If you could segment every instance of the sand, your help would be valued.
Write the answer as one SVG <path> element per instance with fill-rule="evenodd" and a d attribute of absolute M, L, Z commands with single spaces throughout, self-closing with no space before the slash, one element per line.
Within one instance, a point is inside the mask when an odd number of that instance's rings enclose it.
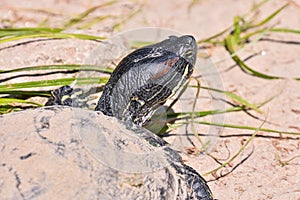
<path fill-rule="evenodd" d="M 244 73 L 239 67 L 235 65 L 227 51 L 222 47 L 217 47 L 207 50 L 210 56 L 211 65 L 216 71 L 217 81 L 221 81 L 221 87 L 225 90 L 233 92 L 252 103 L 259 103 L 274 97 L 270 102 L 261 107 L 263 115 L 254 111 L 227 113 L 220 119 L 223 123 L 259 127 L 266 120 L 262 127 L 283 131 L 300 132 L 300 82 L 293 79 L 300 76 L 300 35 L 272 33 L 263 37 L 279 41 L 287 41 L 292 43 L 265 41 L 256 42 L 239 51 L 240 58 L 246 58 L 254 53 L 265 52 L 246 61 L 247 64 L 257 71 L 271 75 L 285 77 L 280 80 L 266 80 Z M 205 177 L 216 199 L 224 200 L 237 199 L 247 200 L 278 199 L 292 200 L 300 199 L 300 144 L 299 135 L 282 134 L 259 131 L 257 136 L 244 150 L 238 157 L 225 167 Z M 125 1 L 111 6 L 99 9 L 92 15 L 112 15 L 117 17 L 101 21 L 87 29 L 69 28 L 68 32 L 90 34 L 108 37 L 113 37 L 117 32 L 124 32 L 147 27 L 166 29 L 183 34 L 191 34 L 198 40 L 211 36 L 230 26 L 233 22 L 233 17 L 247 13 L 253 5 L 254 1 L 218 0 L 200 0 L 193 6 L 189 7 L 191 1 L 162 1 L 154 0 L 145 2 L 140 11 L 122 24 L 117 31 L 113 27 L 125 16 L 140 8 L 142 1 Z M 94 41 L 72 40 L 64 40 L 30 39 L 0 44 L 0 70 L 29 66 L 55 64 L 82 64 L 100 44 Z M 61 0 L 30 0 L 26 1 L 12 0 L 1 0 L 0 5 L 0 27 L 31 27 L 38 26 L 43 20 L 51 27 L 61 26 L 68 18 L 84 11 L 93 6 L 103 3 L 95 0 L 83 1 Z M 245 130 L 225 128 L 217 133 L 212 133 L 219 135 L 210 154 L 224 162 L 236 154 L 241 147 L 254 132 L 253 130 Z M 300 1 L 285 1 L 273 0 L 261 8 L 257 14 L 259 19 L 263 19 L 286 2 L 294 2 L 278 15 L 271 24 L 300 30 Z M 180 150 L 186 163 L 194 167 L 199 173 L 203 174 L 216 168 L 220 165 L 208 155 L 200 155 L 187 150 L 192 148 L 190 144 Z M 200 110 L 207 110 L 207 106 L 211 106 L 211 99 L 197 105 Z M 210 80 L 209 75 L 200 71 L 204 85 Z M 299 156 L 282 167 L 281 161 L 286 161 L 295 156 Z M 199 126 L 200 132 L 205 134 L 208 126 Z M 17 80 L 34 80 L 31 76 Z M 15 45 L 25 41 L 33 41 L 20 45 Z M 203 91 L 203 96 L 208 95 Z"/>

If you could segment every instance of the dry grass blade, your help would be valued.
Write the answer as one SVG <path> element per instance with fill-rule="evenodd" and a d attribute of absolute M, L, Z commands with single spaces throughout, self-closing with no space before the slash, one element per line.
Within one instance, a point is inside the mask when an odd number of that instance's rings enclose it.
<path fill-rule="evenodd" d="M 191 124 L 191 130 L 194 134 L 194 135 L 200 143 L 201 144 L 201 148 L 202 150 L 200 151 L 197 147 L 196 145 L 195 147 L 197 151 L 197 152 L 205 151 L 207 144 L 204 144 L 204 143 L 201 139 L 195 127 L 195 122 L 194 124 L 195 116 L 195 110 L 198 97 L 199 99 L 201 85 L 200 81 L 197 79 L 195 79 L 195 80 L 197 84 L 196 90 L 196 94 L 193 102 L 192 109 L 192 113 L 190 122 Z"/>
<path fill-rule="evenodd" d="M 128 21 L 133 17 L 139 13 L 140 13 L 144 5 L 145 4 L 141 4 L 137 9 L 132 12 L 127 16 L 123 18 L 122 19 L 121 21 L 113 25 L 112 29 L 113 27 L 113 31 L 114 30 L 120 31 L 122 25 L 126 23 Z"/>
<path fill-rule="evenodd" d="M 289 164 L 289 163 L 297 158 L 300 158 L 300 155 L 296 155 L 285 161 L 282 161 L 279 155 L 277 153 L 276 155 L 276 159 L 277 157 L 278 161 L 282 167 L 283 167 Z"/>
<path fill-rule="evenodd" d="M 77 24 L 82 21 L 90 14 L 97 10 L 97 9 L 109 6 L 114 4 L 119 1 L 113 0 L 108 2 L 107 2 L 103 4 L 92 7 L 81 13 L 75 17 L 74 17 L 67 22 L 63 27 L 65 28 L 63 29 L 66 29 Z"/>
<path fill-rule="evenodd" d="M 241 154 L 248 145 L 255 137 L 260 130 L 264 124 L 266 122 L 263 122 L 255 131 L 252 135 L 242 146 L 235 155 L 234 155 L 227 161 L 222 164 L 218 167 L 206 173 L 205 173 L 201 175 L 206 176 L 208 175 L 216 172 L 222 168 L 226 166 L 230 163 Z"/>

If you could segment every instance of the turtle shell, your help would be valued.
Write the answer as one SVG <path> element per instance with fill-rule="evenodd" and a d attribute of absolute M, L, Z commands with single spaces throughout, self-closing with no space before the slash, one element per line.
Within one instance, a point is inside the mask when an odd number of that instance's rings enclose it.
<path fill-rule="evenodd" d="M 140 127 L 136 127 L 136 131 L 128 130 L 124 124 L 115 118 L 106 116 L 101 113 L 82 109 L 57 106 L 59 107 L 47 107 L 23 111 L 0 116 L 1 129 L 0 136 L 1 165 L 0 170 L 0 193 L 1 199 L 144 199 L 160 199 L 212 199 L 210 190 L 201 176 L 191 168 L 183 164 L 179 155 L 166 145 L 164 141 L 149 131 Z"/>

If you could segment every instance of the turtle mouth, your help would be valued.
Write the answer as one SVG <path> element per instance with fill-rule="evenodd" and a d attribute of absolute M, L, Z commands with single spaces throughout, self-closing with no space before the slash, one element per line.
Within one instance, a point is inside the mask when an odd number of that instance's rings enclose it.
<path fill-rule="evenodd" d="M 196 41 L 194 37 L 189 35 L 185 35 L 178 38 L 177 39 L 180 45 L 179 45 L 180 47 L 178 53 L 179 56 L 185 59 L 186 59 L 186 61 L 193 65 L 195 65 L 196 58 L 197 52 L 197 45 Z"/>

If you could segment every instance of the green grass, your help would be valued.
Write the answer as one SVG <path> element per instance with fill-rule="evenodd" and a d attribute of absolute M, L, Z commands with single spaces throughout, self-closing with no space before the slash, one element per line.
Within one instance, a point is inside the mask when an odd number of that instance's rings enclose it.
<path fill-rule="evenodd" d="M 10 28 L 0 29 L 0 43 L 12 42 L 15 41 L 24 39 L 41 38 L 62 39 L 73 39 L 92 40 L 101 41 L 106 39 L 105 37 L 95 36 L 83 34 L 79 34 L 67 33 L 63 32 L 64 30 L 65 29 L 57 28 L 38 28 L 34 27 L 32 28 Z"/>

